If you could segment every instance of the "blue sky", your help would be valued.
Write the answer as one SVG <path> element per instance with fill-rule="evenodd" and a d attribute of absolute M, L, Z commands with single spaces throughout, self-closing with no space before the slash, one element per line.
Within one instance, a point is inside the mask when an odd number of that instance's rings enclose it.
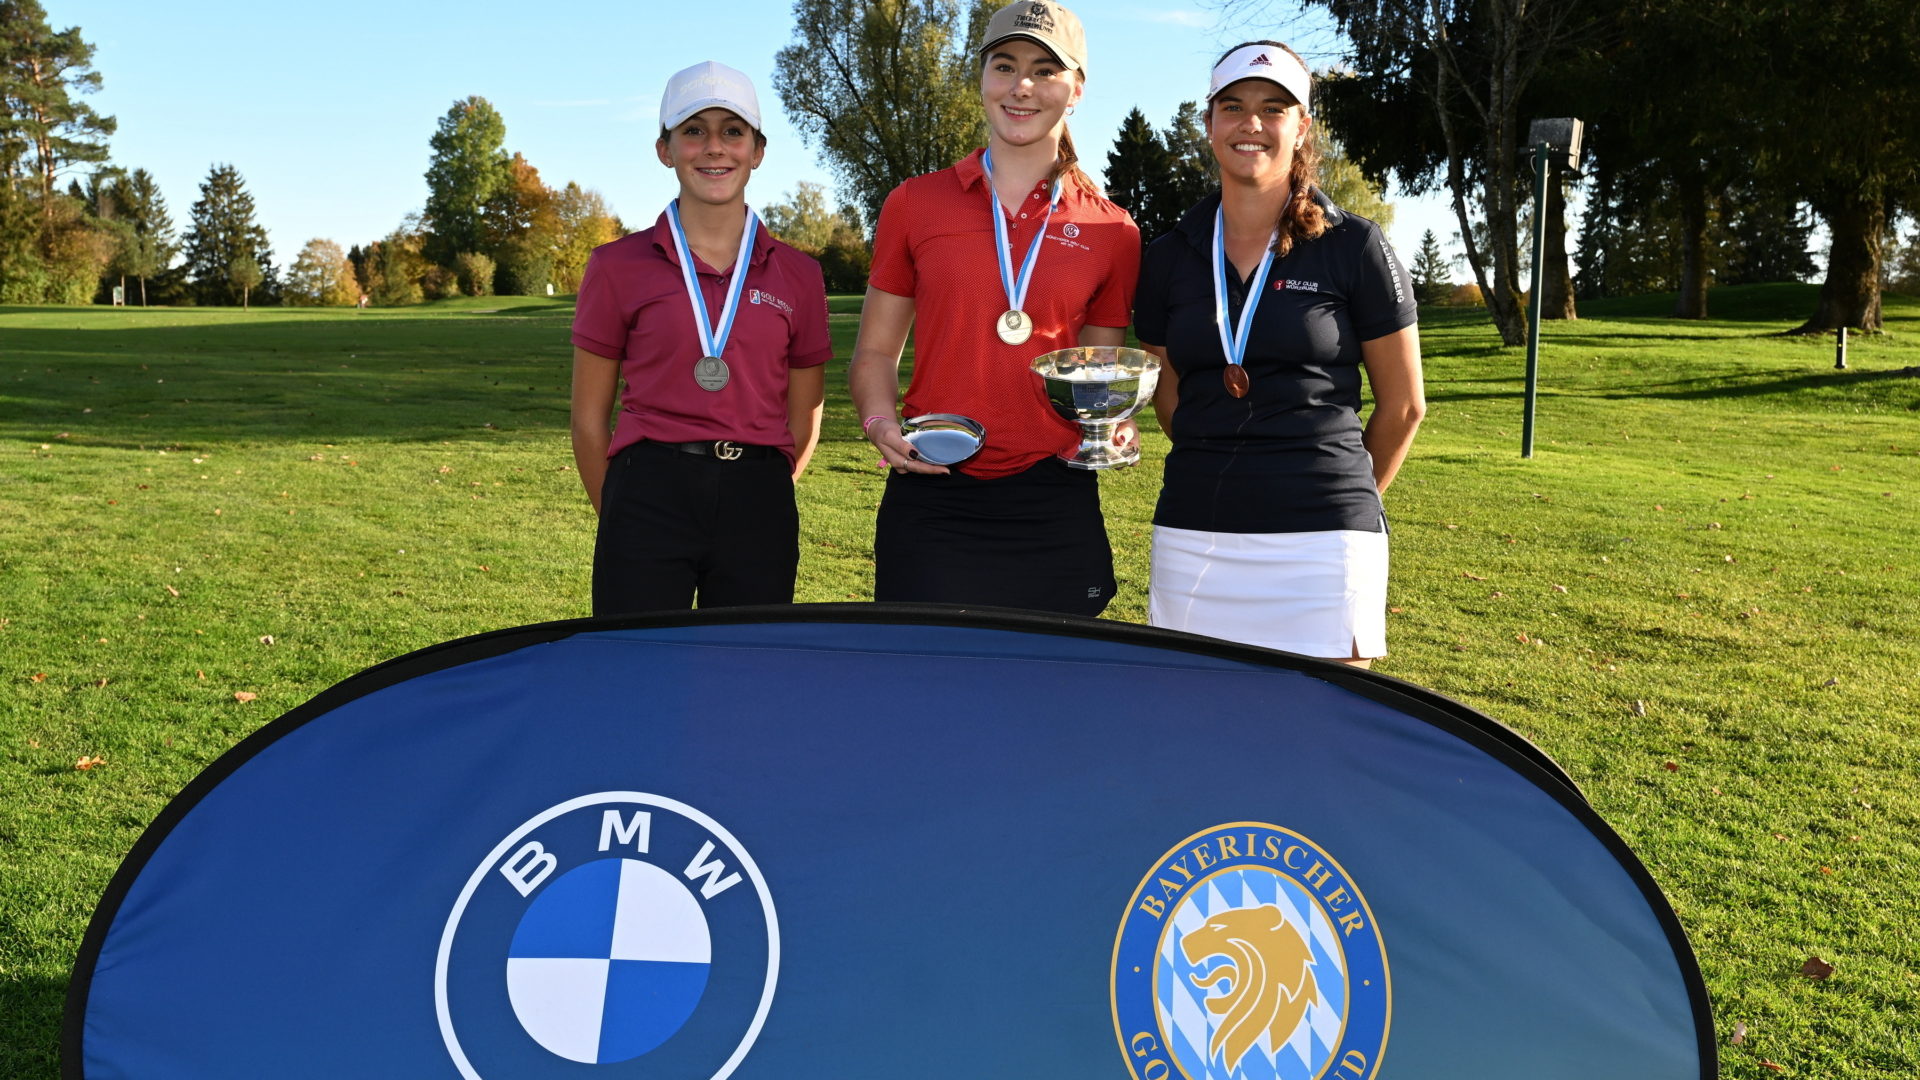
<path fill-rule="evenodd" d="M 152 171 L 182 229 L 211 164 L 232 162 L 245 178 L 283 268 L 311 237 L 331 238 L 345 247 L 381 237 L 424 202 L 429 135 L 453 101 L 475 93 L 490 100 L 507 120 L 507 149 L 523 152 L 552 187 L 571 180 L 600 191 L 630 227 L 650 224 L 674 193 L 672 175 L 652 156 L 660 92 L 669 73 L 702 59 L 717 59 L 747 72 L 758 88 L 771 146 L 748 191 L 753 203 L 774 202 L 801 180 L 832 183 L 785 117 L 772 85 L 773 55 L 792 40 L 791 4 L 782 0 L 738 0 L 731 4 L 585 0 L 557 6 L 477 0 L 456 4 L 346 0 L 304 5 L 176 0 L 42 0 L 55 28 L 80 25 L 105 82 L 90 104 L 120 123 L 110 144 L 114 163 Z M 1221 25 L 1212 7 L 1083 0 L 1073 6 L 1088 28 L 1091 79 L 1072 126 L 1087 165 L 1100 166 L 1126 112 L 1138 105 L 1156 126 L 1164 126 L 1180 101 L 1203 96 L 1209 65 L 1225 47 L 1250 38 L 1281 37 L 1320 67 L 1338 58 L 1338 42 L 1327 30 L 1278 23 Z M 1396 201 L 1393 242 L 1410 259 L 1424 227 L 1446 242 L 1455 231 L 1450 210 L 1432 198 Z"/>

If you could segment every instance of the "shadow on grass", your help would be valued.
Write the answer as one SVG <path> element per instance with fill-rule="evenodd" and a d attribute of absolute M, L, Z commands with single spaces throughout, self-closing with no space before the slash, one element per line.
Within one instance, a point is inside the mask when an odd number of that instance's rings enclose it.
<path fill-rule="evenodd" d="M 426 442 L 527 429 L 566 430 L 571 361 L 565 303 L 414 316 L 378 313 L 370 317 L 301 318 L 281 312 L 263 320 L 159 325 L 131 322 L 85 329 L 8 326 L 0 374 L 0 436 L 45 442 L 66 432 L 75 445 L 146 447 L 213 441 L 333 441 L 360 438 Z"/>
<path fill-rule="evenodd" d="M 0 1074 L 9 1077 L 56 1076 L 59 1056 L 61 1026 L 67 988 L 66 979 L 30 975 L 18 979 L 0 980 Z"/>

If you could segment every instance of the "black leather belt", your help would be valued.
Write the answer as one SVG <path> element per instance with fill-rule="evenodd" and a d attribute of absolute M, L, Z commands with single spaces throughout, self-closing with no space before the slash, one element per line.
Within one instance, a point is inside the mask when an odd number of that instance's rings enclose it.
<path fill-rule="evenodd" d="M 745 444 L 728 440 L 709 440 L 673 443 L 648 440 L 648 444 L 683 453 L 714 458 L 724 461 L 765 459 L 778 454 L 780 450 L 769 446 Z"/>

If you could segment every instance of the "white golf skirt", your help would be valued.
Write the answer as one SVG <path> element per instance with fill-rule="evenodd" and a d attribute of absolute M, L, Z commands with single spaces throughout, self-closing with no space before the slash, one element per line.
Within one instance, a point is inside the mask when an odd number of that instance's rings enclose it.
<path fill-rule="evenodd" d="M 1376 658 L 1386 655 L 1385 632 L 1388 533 L 1347 530 L 1262 534 L 1194 531 L 1156 526 L 1153 531 L 1149 616 L 1152 625 L 1321 658 Z"/>

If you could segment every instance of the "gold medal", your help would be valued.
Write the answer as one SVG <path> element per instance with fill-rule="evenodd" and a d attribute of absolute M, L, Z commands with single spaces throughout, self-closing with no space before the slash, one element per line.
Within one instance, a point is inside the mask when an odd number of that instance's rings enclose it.
<path fill-rule="evenodd" d="M 1031 318 L 1023 311 L 1016 309 L 1010 309 L 1003 314 L 996 323 L 996 331 L 1001 341 L 1009 345 L 1020 345 L 1026 342 L 1031 335 L 1033 327 Z"/>

